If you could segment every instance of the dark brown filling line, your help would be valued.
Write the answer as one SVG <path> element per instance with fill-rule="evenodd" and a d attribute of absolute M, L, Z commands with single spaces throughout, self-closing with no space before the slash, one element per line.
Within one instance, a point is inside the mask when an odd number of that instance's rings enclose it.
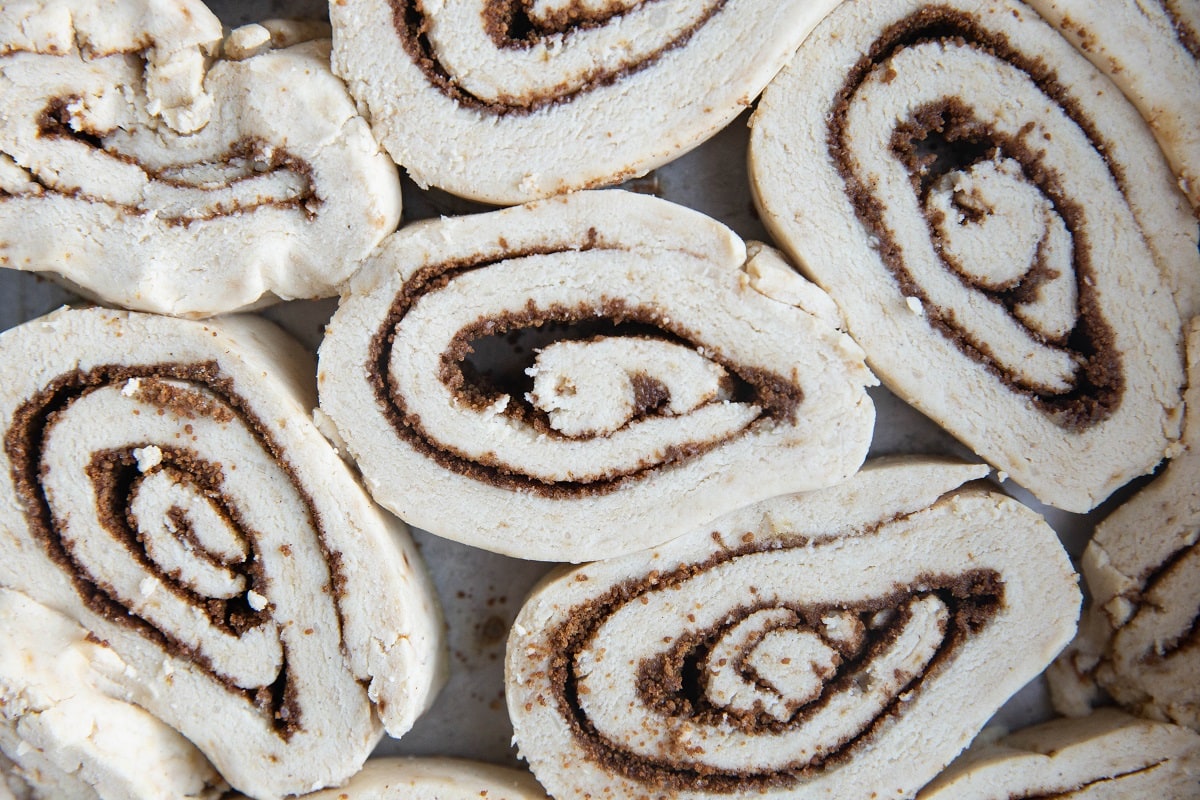
<path fill-rule="evenodd" d="M 904 295 L 921 299 L 930 324 L 969 357 L 983 365 L 1011 390 L 1029 397 L 1055 423 L 1068 430 L 1084 430 L 1111 416 L 1120 405 L 1125 385 L 1123 364 L 1113 345 L 1113 332 L 1103 316 L 1079 205 L 1066 196 L 1055 173 L 1043 163 L 1035 148 L 1020 138 L 1002 137 L 989 125 L 974 118 L 965 102 L 952 98 L 920 110 L 913 118 L 899 123 L 892 137 L 892 151 L 908 168 L 916 191 L 921 198 L 937 178 L 955 169 L 992 158 L 997 152 L 1016 160 L 1053 205 L 1075 240 L 1074 262 L 1079 308 L 1078 323 L 1065 340 L 1055 341 L 1030 330 L 1047 348 L 1070 350 L 1081 365 L 1074 388 L 1061 394 L 1024 386 L 994 356 L 989 347 L 960 325 L 953 310 L 937 307 L 906 268 L 904 253 L 887 226 L 883 201 L 855 174 L 853 152 L 847 126 L 848 110 L 857 91 L 873 70 L 904 48 L 938 40 L 970 45 L 1013 64 L 1027 73 L 1045 95 L 1055 101 L 1104 156 L 1108 148 L 1103 138 L 1045 64 L 1026 58 L 1001 35 L 985 29 L 966 14 L 945 6 L 926 7 L 885 30 L 850 72 L 837 97 L 827 130 L 827 144 L 860 222 L 879 240 L 878 252 Z M 1014 287 L 1006 293 L 982 292 L 984 296 L 1010 310 L 1034 289 Z M 1123 185 L 1123 171 L 1105 156 L 1105 162 L 1119 185 Z M 1046 280 L 1045 269 L 1032 277 L 1036 283 Z M 936 221 L 928 220 L 931 232 Z M 980 290 L 964 279 L 969 288 Z"/>
<path fill-rule="evenodd" d="M 436 441 L 425 429 L 419 416 L 408 411 L 399 388 L 390 374 L 390 362 L 397 326 L 422 295 L 440 290 L 460 275 L 516 258 L 567 252 L 568 248 L 549 247 L 508 253 L 501 257 L 482 257 L 420 268 L 403 286 L 372 340 L 365 369 L 379 407 L 400 439 L 444 468 L 475 480 L 514 491 L 523 490 L 550 497 L 574 497 L 606 494 L 647 473 L 698 457 L 726 440 L 684 442 L 667 447 L 659 459 L 646 461 L 637 467 L 588 482 L 562 481 L 551 483 L 516 472 L 511 467 L 488 458 L 460 452 Z M 496 388 L 464 370 L 464 361 L 471 350 L 471 342 L 485 336 L 502 335 L 526 326 L 538 327 L 554 323 L 581 323 L 603 318 L 617 328 L 630 323 L 640 334 L 651 328 L 660 337 L 698 349 L 704 344 L 677 321 L 666 321 L 661 311 L 650 307 L 630 307 L 620 300 L 602 299 L 599 303 L 538 309 L 531 300 L 521 312 L 506 314 L 499 318 L 482 318 L 461 330 L 443 352 L 440 379 L 466 407 L 487 408 L 497 399 Z M 733 365 L 718 354 L 715 348 L 706 348 L 707 356 L 745 384 L 739 400 L 756 403 L 764 410 L 750 427 L 766 420 L 793 420 L 804 397 L 801 389 L 780 375 L 758 368 Z M 545 423 L 545 415 L 526 404 L 522 396 L 509 395 L 512 400 L 503 413 L 552 437 L 565 437 Z M 582 246 L 570 249 L 608 249 L 598 243 L 593 229 Z"/>
<path fill-rule="evenodd" d="M 141 379 L 137 399 L 189 416 L 239 417 L 288 476 L 303 502 L 313 531 L 324 531 L 322 520 L 310 496 L 264 426 L 238 395 L 230 378 L 222 377 L 215 362 L 195 364 L 109 365 L 63 374 L 19 407 L 4 438 L 4 449 L 11 462 L 15 489 L 24 504 L 29 529 L 54 564 L 68 575 L 87 608 L 108 620 L 130 627 L 167 654 L 192 661 L 230 694 L 244 698 L 269 720 L 275 733 L 285 740 L 303 728 L 302 709 L 289 675 L 287 643 L 281 640 L 283 663 L 275 683 L 250 690 L 237 687 L 231 679 L 216 672 L 207 657 L 127 608 L 112 585 L 88 573 L 59 538 L 58 525 L 41 485 L 43 448 L 50 429 L 74 401 L 101 387 L 120 384 L 132 378 Z M 157 573 L 141 542 L 129 506 L 139 473 L 131 448 L 127 451 L 104 451 L 94 454 L 86 471 L 97 490 L 97 518 L 144 568 Z M 223 466 L 198 458 L 186 447 L 159 446 L 163 453 L 162 467 L 184 475 L 198 490 L 211 499 L 248 543 L 255 537 L 222 493 Z M 200 608 L 215 627 L 236 635 L 263 622 L 270 611 L 254 612 L 244 600 L 203 599 L 181 586 L 173 576 L 159 573 L 165 587 Z M 330 589 L 336 606 L 346 588 L 338 555 L 329 553 L 321 536 L 317 540 L 330 569 Z M 186 407 L 186 391 L 161 381 L 169 379 L 198 384 L 222 400 L 216 407 L 207 398 L 191 395 L 202 402 Z M 267 597 L 265 577 L 252 551 L 240 567 L 250 587 L 258 586 Z M 339 609 L 339 642 L 344 627 Z M 182 512 L 170 518 L 178 522 Z"/>
<path fill-rule="evenodd" d="M 855 751 L 882 730 L 890 718 L 903 714 L 901 698 L 922 690 L 925 680 L 945 670 L 966 638 L 981 631 L 1004 606 L 1004 580 L 992 570 L 974 570 L 958 575 L 925 575 L 884 595 L 848 605 L 808 606 L 779 603 L 751 603 L 727 613 L 720 628 L 674 642 L 665 652 L 638 665 L 638 690 L 643 703 L 665 716 L 689 718 L 701 724 L 732 724 L 747 733 L 782 734 L 799 727 L 834 696 L 852 686 L 862 665 L 867 664 L 894 641 L 908 620 L 907 601 L 936 594 L 952 612 L 941 643 L 924 673 L 898 690 L 881 714 L 856 734 L 836 744 L 829 754 L 767 773 L 747 771 L 725 772 L 689 762 L 675 763 L 630 752 L 596 730 L 578 702 L 580 677 L 575 672 L 578 654 L 592 646 L 602 625 L 625 605 L 638 602 L 646 594 L 678 588 L 695 575 L 735 558 L 778 548 L 778 542 L 771 542 L 717 554 L 704 562 L 627 581 L 563 614 L 565 621 L 546 636 L 547 680 L 554 694 L 544 702 L 554 702 L 585 756 L 606 770 L 657 791 L 703 791 L 721 794 L 752 794 L 778 787 L 791 787 L 853 758 Z M 898 611 L 881 627 L 866 626 L 866 643 L 858 652 L 839 647 L 843 659 L 834 678 L 826 683 L 820 696 L 783 723 L 758 710 L 742 711 L 714 707 L 704 698 L 702 672 L 709 651 L 725 632 L 755 612 L 769 607 L 790 609 L 807 628 L 816 629 L 822 617 L 832 612 L 850 611 L 866 622 L 880 612 Z M 689 745 L 677 742 L 683 756 Z"/>
<path fill-rule="evenodd" d="M 1183 573 L 1200 573 L 1200 546 L 1193 544 L 1180 548 L 1172 553 L 1156 568 L 1147 571 L 1140 579 L 1140 590 L 1124 596 L 1138 608 L 1122 628 L 1135 624 L 1143 609 L 1166 610 L 1151 601 L 1149 596 L 1160 584 L 1176 579 Z M 1200 608 L 1197 608 L 1188 627 L 1175 636 L 1163 641 L 1160 647 L 1151 649 L 1137 657 L 1140 662 L 1149 665 L 1161 664 L 1182 652 L 1188 652 L 1200 648 Z"/>
<path fill-rule="evenodd" d="M 47 139 L 64 138 L 80 142 L 95 151 L 98 157 L 107 157 L 138 166 L 152 180 L 167 185 L 200 193 L 207 191 L 204 187 L 172 176 L 181 169 L 227 163 L 243 160 L 262 166 L 223 182 L 222 189 L 245 181 L 257 180 L 268 174 L 282 171 L 292 173 L 302 178 L 303 188 L 295 197 L 273 198 L 259 194 L 253 202 L 227 204 L 218 202 L 177 215 L 157 214 L 156 218 L 171 226 L 187 226 L 223 217 L 250 213 L 262 208 L 294 209 L 302 213 L 309 222 L 316 217 L 322 202 L 314 186 L 312 167 L 308 162 L 259 138 L 244 138 L 230 145 L 230 149 L 215 162 L 208 161 L 173 165 L 159 171 L 142 165 L 133 157 L 105 147 L 103 137 L 109 132 L 84 129 L 76 130 L 70 126 L 71 117 L 68 106 L 81 98 L 70 96 L 52 98 L 38 119 L 38 137 Z M 78 190 L 65 191 L 47 183 L 34 172 L 28 172 L 31 181 L 41 187 L 44 192 L 116 207 L 132 217 L 147 213 L 146 209 L 87 194 Z M 0 189 L 0 198 L 13 195 Z"/>
<path fill-rule="evenodd" d="M 495 101 L 486 101 L 464 90 L 450 71 L 440 61 L 427 35 L 431 25 L 421 8 L 421 0 L 390 0 L 394 29 L 405 51 L 434 88 L 461 106 L 492 115 L 527 114 L 549 106 L 571 102 L 585 94 L 615 83 L 652 65 L 669 52 L 685 46 L 694 34 L 722 10 L 725 0 L 709 0 L 701 15 L 691 25 L 678 31 L 661 46 L 641 61 L 613 70 L 597 68 L 584 75 L 578 85 L 573 87 L 564 82 L 548 91 L 522 96 L 502 96 Z M 524 49 L 557 35 L 569 36 L 573 31 L 598 27 L 626 15 L 626 10 L 592 9 L 582 4 L 567 7 L 543 21 L 531 17 L 525 4 L 516 0 L 488 0 L 484 10 L 484 26 L 494 44 L 500 49 Z M 643 0 L 643 5 L 659 0 Z"/>
<path fill-rule="evenodd" d="M 1143 767 L 1130 770 L 1110 776 L 1100 778 L 1066 789 L 1044 794 L 1030 795 L 1011 795 L 1009 800 L 1061 800 L 1075 796 L 1080 792 L 1096 786 L 1121 780 L 1125 778 L 1151 772 L 1164 764 L 1168 761 L 1164 759 L 1148 764 Z"/>
<path fill-rule="evenodd" d="M 1195 60 L 1200 61 L 1200 32 L 1191 27 L 1181 15 L 1177 14 L 1170 0 L 1159 0 L 1159 4 L 1168 19 L 1177 38 L 1180 43 Z"/>

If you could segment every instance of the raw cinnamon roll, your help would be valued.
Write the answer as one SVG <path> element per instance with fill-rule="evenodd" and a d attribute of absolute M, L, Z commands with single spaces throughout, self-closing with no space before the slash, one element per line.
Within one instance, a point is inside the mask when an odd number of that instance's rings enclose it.
<path fill-rule="evenodd" d="M 4 797 L 5 775 L 26 794 L 40 798 L 128 798 L 132 800 L 220 800 L 229 788 L 200 752 L 180 734 L 141 709 L 122 700 L 119 685 L 113 680 L 126 666 L 106 644 L 89 638 L 86 631 L 70 620 L 16 592 L 0 589 L 0 755 L 0 797 Z"/>
<path fill-rule="evenodd" d="M 270 324 L 251 318 L 199 323 L 125 312 L 63 309 L 0 335 L 2 450 L 0 457 L 0 586 L 11 587 L 72 618 L 119 656 L 127 668 L 113 678 L 127 698 L 178 730 L 198 747 L 234 787 L 259 799 L 305 792 L 340 782 L 357 771 L 384 731 L 402 735 L 430 702 L 445 669 L 437 604 L 406 530 L 370 502 L 347 468 L 308 418 L 314 403 L 312 358 Z"/>
<path fill-rule="evenodd" d="M 458 541 L 519 557 L 563 561 L 589 560 L 651 546 L 753 500 L 792 490 L 828 485 L 854 473 L 867 452 L 874 414 L 864 386 L 874 382 L 854 344 L 835 328 L 836 313 L 826 295 L 796 276 L 770 248 L 746 245 L 724 226 L 693 211 L 651 197 L 612 191 L 581 193 L 483 215 L 420 223 L 396 233 L 348 286 L 320 349 L 321 408 L 334 420 L 378 501 L 414 525 Z"/>
<path fill-rule="evenodd" d="M 1180 187 L 1200 214 L 1200 6 L 1191 0 L 1155 0 L 1133 3 L 1121 0 L 1028 0 L 1029 4 L 1070 40 L 1093 64 L 1115 82 L 1141 112 L 1179 178 Z M 1200 313 L 1200 308 L 1193 306 L 1190 313 Z"/>
<path fill-rule="evenodd" d="M 769 227 L 804 270 L 833 296 L 873 367 L 889 387 L 1048 504 L 1079 513 L 1090 509 L 1131 478 L 1152 470 L 1178 435 L 1182 366 L 1179 316 L 1171 294 L 1200 279 L 1197 226 L 1156 143 L 1133 106 L 1055 31 L 1021 2 L 868 2 L 848 0 L 822 22 L 766 92 L 752 121 L 751 168 L 757 202 Z"/>
<path fill-rule="evenodd" d="M 520 752 L 552 796 L 671 797 L 910 797 L 965 747 L 1000 704 L 1042 669 L 1073 633 L 1080 598 L 1069 562 L 1053 532 L 1037 515 L 1009 498 L 981 489 L 955 487 L 987 472 L 978 466 L 917 459 L 869 463 L 858 475 L 832 488 L 764 501 L 653 550 L 554 573 L 530 595 L 508 641 L 506 692 Z"/>
<path fill-rule="evenodd" d="M 1154 481 L 1100 522 L 1082 558 L 1081 568 L 1092 596 L 1078 637 L 1050 672 L 1054 702 L 1063 713 L 1081 714 L 1102 700 L 1097 685 L 1120 704 L 1141 715 L 1182 724 L 1200 731 L 1200 690 L 1195 679 L 1200 670 L 1200 650 L 1197 646 L 1197 618 L 1200 612 L 1200 504 L 1200 319 L 1188 326 L 1189 375 L 1184 438 L 1181 450 Z"/>
<path fill-rule="evenodd" d="M 458 759 L 425 757 L 421 758 L 381 758 L 369 760 L 361 772 L 340 789 L 331 789 L 306 796 L 306 800 L 481 800 L 547 800 L 545 793 L 530 774 L 510 768 Z"/>
<path fill-rule="evenodd" d="M 483 2 L 431 3 L 414 0 L 368 0 L 329 6 L 334 38 L 333 70 L 347 80 L 352 94 L 369 108 L 374 132 L 393 157 L 421 183 L 480 200 L 508 205 L 576 189 L 608 185 L 643 174 L 701 143 L 747 107 L 836 0 L 606 0 L 595 2 Z"/>
<path fill-rule="evenodd" d="M 62 0 L 8 13 L 0 26 L 0 93 L 6 100 L 0 124 L 0 267 L 58 274 L 91 296 L 126 307 L 177 315 L 204 316 L 272 300 L 327 296 L 398 222 L 401 205 L 397 169 L 378 147 L 342 83 L 330 73 L 328 38 L 272 49 L 313 35 L 299 27 L 253 25 L 230 33 L 223 56 L 220 24 L 202 4 L 188 0 L 158 3 L 128 0 L 102 5 Z"/>
<path fill-rule="evenodd" d="M 1053 721 L 1027 728 L 988 743 L 973 745 L 962 757 L 917 795 L 918 800 L 1021 800 L 1039 798 L 1074 798 L 1098 800 L 1105 798 L 1194 798 L 1200 785 L 1200 736 L 1185 728 L 1141 720 L 1113 710 L 1102 710 L 1082 719 Z"/>

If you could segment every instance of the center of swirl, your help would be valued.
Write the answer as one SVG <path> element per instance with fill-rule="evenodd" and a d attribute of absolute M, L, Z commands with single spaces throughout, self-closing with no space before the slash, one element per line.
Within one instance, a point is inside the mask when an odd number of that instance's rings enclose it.
<path fill-rule="evenodd" d="M 927 575 L 875 597 L 807 603 L 787 600 L 781 583 L 746 566 L 757 558 L 780 559 L 779 551 L 721 553 L 709 562 L 623 584 L 571 610 L 549 639 L 550 679 L 562 717 L 588 757 L 654 791 L 700 790 L 727 794 L 750 793 L 796 784 L 816 772 L 834 769 L 883 728 L 952 660 L 962 642 L 983 629 L 1004 604 L 1000 575 L 984 569 L 957 575 Z"/>

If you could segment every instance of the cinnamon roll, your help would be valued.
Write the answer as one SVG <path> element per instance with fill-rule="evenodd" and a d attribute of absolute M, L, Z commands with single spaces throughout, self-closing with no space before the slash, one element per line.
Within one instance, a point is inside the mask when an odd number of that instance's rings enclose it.
<path fill-rule="evenodd" d="M 1082 719 L 1060 719 L 1027 728 L 987 743 L 976 743 L 961 758 L 917 795 L 917 800 L 1030 800 L 1037 798 L 1073 798 L 1099 800 L 1106 798 L 1195 798 L 1200 781 L 1200 736 L 1183 727 L 1145 721 L 1107 708 Z"/>
<path fill-rule="evenodd" d="M 332 789 L 305 796 L 307 800 L 455 800 L 549 800 L 538 784 L 529 773 L 492 764 L 449 758 L 426 757 L 422 758 L 379 758 L 369 760 L 361 772 L 340 789 Z"/>
<path fill-rule="evenodd" d="M 380 150 L 342 83 L 329 71 L 329 39 L 303 41 L 314 34 L 299 27 L 253 25 L 232 32 L 223 47 L 220 22 L 199 2 L 126 0 L 101 6 L 81 0 L 59 0 L 7 11 L 0 25 L 0 93 L 6 101 L 0 124 L 0 267 L 57 274 L 90 296 L 125 307 L 176 315 L 203 316 L 283 299 L 326 297 L 399 221 L 401 203 L 397 168 Z"/>
<path fill-rule="evenodd" d="M 1062 713 L 1079 715 L 1104 699 L 1101 691 L 1137 714 L 1188 726 L 1200 732 L 1200 690 L 1195 679 L 1200 670 L 1197 624 L 1200 608 L 1200 504 L 1197 488 L 1200 484 L 1200 322 L 1198 318 L 1188 327 L 1189 383 L 1186 398 L 1186 419 L 1182 449 L 1156 479 L 1099 523 L 1083 555 L 1080 565 L 1092 598 L 1079 636 L 1050 671 L 1052 696 Z"/>
<path fill-rule="evenodd" d="M 1119 0 L 1028 0 L 1029 4 L 1060 31 L 1086 57 L 1118 86 L 1140 111 L 1179 178 L 1179 186 L 1200 213 L 1200 7 L 1189 0 L 1155 0 L 1133 3 Z M 1200 313 L 1200 307 L 1193 306 L 1189 313 Z"/>
<path fill-rule="evenodd" d="M 1182 373 L 1179 302 L 1200 279 L 1196 223 L 1148 127 L 1112 84 L 1027 6 L 1017 2 L 871 2 L 848 0 L 823 21 L 765 93 L 752 121 L 751 170 L 757 202 L 768 226 L 801 267 L 835 299 L 873 368 L 890 388 L 1046 503 L 1075 513 L 1089 510 L 1130 479 L 1154 469 L 1178 435 Z"/>
<path fill-rule="evenodd" d="M 351 93 L 369 109 L 375 134 L 392 155 L 421 185 L 433 185 L 464 197 L 511 205 L 567 191 L 609 185 L 643 174 L 694 147 L 726 125 L 751 102 L 837 0 L 607 0 L 592 2 L 483 2 L 431 3 L 414 0 L 366 0 L 329 5 L 334 39 L 333 70 L 348 81 Z"/>
<path fill-rule="evenodd" d="M 837 329 L 836 311 L 826 295 L 799 277 L 769 247 L 747 246 L 725 227 L 698 213 L 652 197 L 611 191 L 581 193 L 482 215 L 420 223 L 399 231 L 348 285 L 319 352 L 321 408 L 334 420 L 376 500 L 410 523 L 444 537 L 517 557 L 563 561 L 589 560 L 652 546 L 746 503 L 784 492 L 827 485 L 853 474 L 866 455 L 875 412 L 864 387 L 874 382 L 855 344 Z"/>
<path fill-rule="evenodd" d="M 1005 700 L 1041 671 L 1073 633 L 1080 598 L 1072 568 L 1054 533 L 1037 514 L 1003 495 L 958 485 L 986 473 L 985 467 L 914 459 L 871 463 L 842 485 L 758 503 L 654 549 L 551 574 L 531 595 L 513 625 L 506 660 L 507 699 L 520 751 L 541 783 L 556 797 L 776 797 L 910 797 L 959 753 Z"/>
<path fill-rule="evenodd" d="M 74 619 L 126 665 L 111 678 L 127 698 L 185 735 L 235 788 L 257 798 L 275 798 L 336 784 L 358 771 L 385 729 L 403 734 L 431 701 L 445 670 L 437 602 L 405 528 L 374 506 L 308 417 L 314 403 L 312 358 L 272 325 L 252 317 L 202 323 L 126 312 L 64 309 L 0 334 L 2 449 L 0 453 L 0 583 Z"/>

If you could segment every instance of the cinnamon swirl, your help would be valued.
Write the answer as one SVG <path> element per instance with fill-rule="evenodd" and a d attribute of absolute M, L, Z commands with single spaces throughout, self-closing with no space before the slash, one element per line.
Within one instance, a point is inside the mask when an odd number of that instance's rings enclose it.
<path fill-rule="evenodd" d="M 826 18 L 766 92 L 752 121 L 751 172 L 758 203 L 769 228 L 802 268 L 836 300 L 873 368 L 890 388 L 1051 506 L 1078 512 L 1088 511 L 1131 478 L 1152 471 L 1178 436 L 1182 366 L 1179 310 L 1200 279 L 1196 223 L 1150 131 L 1113 85 L 1028 7 L 1018 2 L 867 2 L 848 0 Z"/>
<path fill-rule="evenodd" d="M 105 309 L 63 310 L 0 334 L 2 449 L 0 453 L 0 582 L 68 616 L 110 647 L 127 667 L 113 678 L 128 698 L 188 737 L 234 787 L 257 798 L 277 798 L 339 783 L 358 770 L 384 731 L 402 735 L 429 704 L 445 670 L 437 602 L 405 528 L 374 506 L 308 417 L 314 404 L 312 357 L 270 324 L 251 318 L 202 323 Z"/>
<path fill-rule="evenodd" d="M 432 3 L 415 0 L 364 0 L 329 5 L 334 39 L 333 67 L 369 110 L 376 135 L 391 154 L 420 184 L 437 186 L 455 194 L 501 204 L 514 204 L 571 190 L 604 186 L 643 174 L 694 147 L 723 127 L 752 101 L 836 0 L 589 0 L 583 3 L 492 1 Z"/>
<path fill-rule="evenodd" d="M 874 414 L 864 386 L 874 383 L 857 347 L 840 330 L 829 298 L 795 274 L 770 247 L 747 246 L 725 227 L 696 212 L 652 197 L 611 191 L 585 192 L 483 215 L 419 223 L 399 231 L 349 284 L 319 352 L 321 408 L 334 420 L 377 500 L 410 523 L 442 536 L 517 557 L 565 561 L 588 560 L 649 547 L 746 503 L 782 492 L 827 485 L 854 473 L 866 455 Z"/>
<path fill-rule="evenodd" d="M 533 592 L 515 621 L 506 659 L 507 699 L 520 752 L 552 796 L 703 798 L 720 796 L 807 797 L 910 797 L 965 747 L 996 709 L 1047 664 L 1073 633 L 1080 598 L 1068 559 L 1051 529 L 1033 512 L 1002 495 L 958 484 L 986 473 L 986 468 L 918 459 L 872 463 L 843 484 L 819 491 L 767 500 L 652 550 L 554 573 Z"/>

